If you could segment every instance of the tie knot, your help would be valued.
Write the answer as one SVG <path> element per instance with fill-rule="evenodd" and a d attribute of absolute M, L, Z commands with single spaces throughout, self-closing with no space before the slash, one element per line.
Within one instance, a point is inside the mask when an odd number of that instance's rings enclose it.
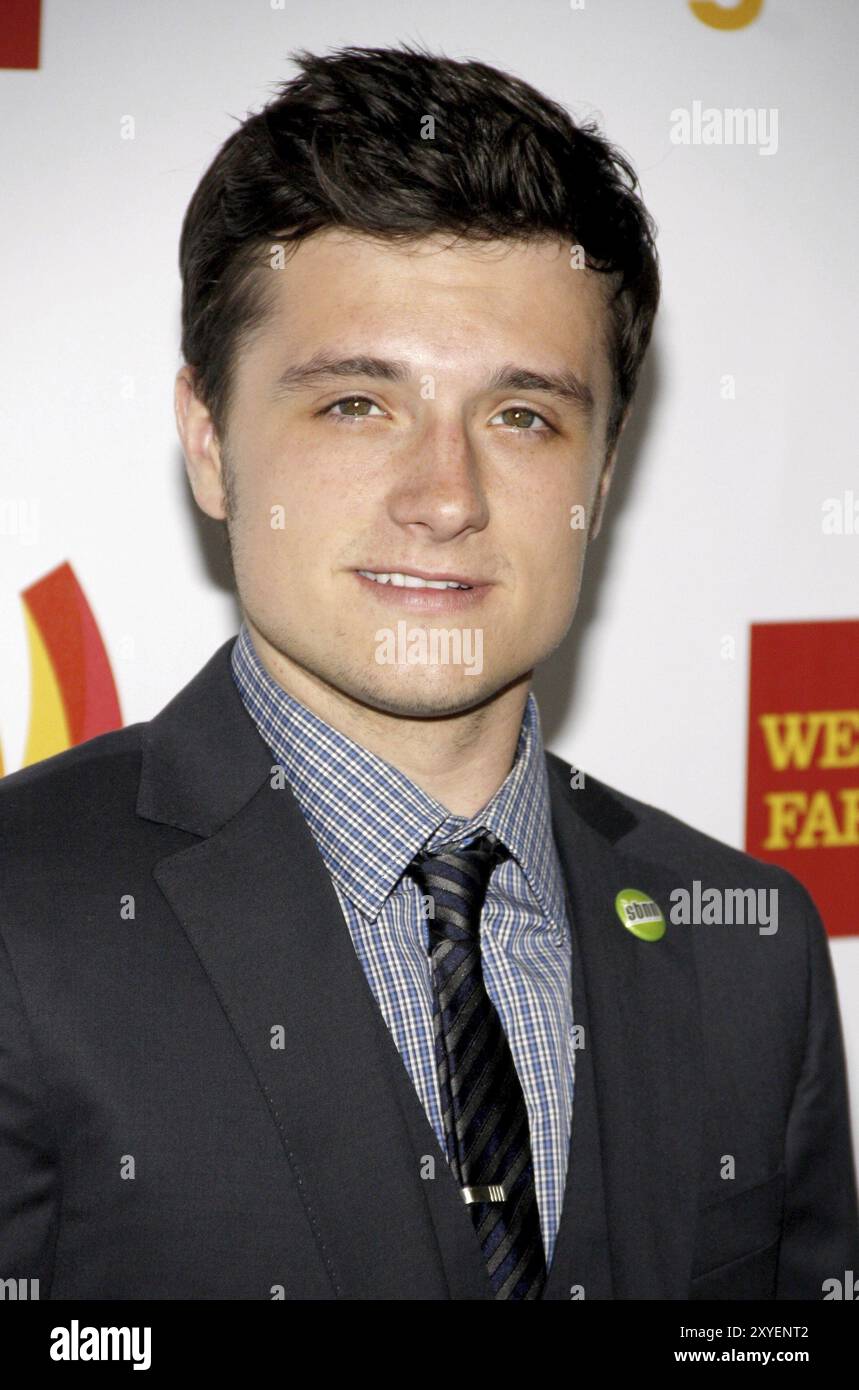
<path fill-rule="evenodd" d="M 491 831 L 485 831 L 465 848 L 443 849 L 435 853 L 420 851 L 410 864 L 408 872 L 415 880 L 421 892 L 431 903 L 430 918 L 431 944 L 441 939 L 465 935 L 474 936 L 479 932 L 480 916 L 490 877 L 495 867 L 510 855 L 507 849 Z"/>

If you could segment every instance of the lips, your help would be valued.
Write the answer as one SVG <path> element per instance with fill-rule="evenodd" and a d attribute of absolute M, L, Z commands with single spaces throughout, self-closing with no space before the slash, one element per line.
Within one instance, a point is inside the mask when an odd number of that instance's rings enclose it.
<path fill-rule="evenodd" d="M 429 575 L 407 571 L 380 572 L 368 570 L 357 570 L 361 576 L 381 585 L 389 584 L 395 587 L 416 588 L 426 588 L 438 590 L 455 589 L 469 589 L 475 587 L 475 582 L 452 576 Z"/>
<path fill-rule="evenodd" d="M 492 587 L 490 582 L 472 575 L 404 569 L 378 570 L 368 567 L 354 571 L 357 581 L 380 601 L 428 613 L 449 613 L 466 609 L 482 602 Z"/>
<path fill-rule="evenodd" d="M 376 583 L 390 583 L 397 587 L 421 587 L 442 588 L 451 587 L 469 589 L 483 586 L 489 582 L 482 578 L 459 573 L 426 571 L 408 568 L 401 570 L 392 569 L 386 570 L 377 570 L 367 567 L 356 572 Z"/>

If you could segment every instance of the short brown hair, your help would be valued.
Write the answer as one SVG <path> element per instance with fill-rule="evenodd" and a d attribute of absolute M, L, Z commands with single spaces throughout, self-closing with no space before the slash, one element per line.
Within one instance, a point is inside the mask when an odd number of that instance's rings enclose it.
<path fill-rule="evenodd" d="M 471 240 L 530 239 L 552 233 L 582 248 L 584 264 L 609 276 L 609 330 L 605 342 L 615 382 L 607 429 L 607 449 L 613 448 L 650 339 L 660 291 L 654 223 L 637 193 L 638 181 L 627 159 L 601 136 L 593 123 L 577 125 L 563 108 L 520 79 L 479 62 L 454 60 L 407 45 L 395 48 L 344 48 L 322 56 L 304 51 L 291 56 L 300 70 L 259 113 L 248 117 L 224 143 L 196 189 L 183 220 L 179 252 L 182 281 L 182 352 L 221 439 L 225 433 L 236 352 L 266 320 L 269 308 L 268 283 L 258 270 L 270 262 L 272 242 L 295 243 L 323 228 L 338 228 L 409 242 L 440 231 Z"/>

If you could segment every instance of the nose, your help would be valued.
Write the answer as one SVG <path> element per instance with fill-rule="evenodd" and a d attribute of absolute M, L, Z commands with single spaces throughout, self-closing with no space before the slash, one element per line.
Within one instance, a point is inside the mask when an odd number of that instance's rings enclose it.
<path fill-rule="evenodd" d="M 399 467 L 388 501 L 390 515 L 397 524 L 438 542 L 449 541 L 485 527 L 489 519 L 488 503 L 476 455 L 463 423 L 436 421 L 428 424 Z"/>

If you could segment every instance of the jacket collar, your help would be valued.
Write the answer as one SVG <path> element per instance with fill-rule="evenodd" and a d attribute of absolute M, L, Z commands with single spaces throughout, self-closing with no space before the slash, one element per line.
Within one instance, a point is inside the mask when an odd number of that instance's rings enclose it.
<path fill-rule="evenodd" d="M 211 836 L 246 805 L 271 774 L 272 757 L 245 711 L 228 666 L 234 637 L 224 642 L 192 680 L 144 727 L 142 739 L 142 766 L 136 812 L 143 818 L 203 836 Z"/>

